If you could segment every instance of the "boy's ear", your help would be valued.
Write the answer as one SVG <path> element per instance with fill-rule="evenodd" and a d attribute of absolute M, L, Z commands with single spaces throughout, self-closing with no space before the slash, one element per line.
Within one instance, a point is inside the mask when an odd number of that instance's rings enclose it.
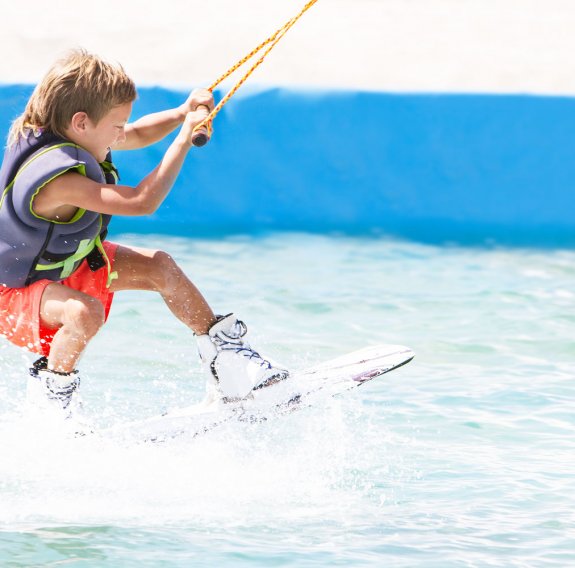
<path fill-rule="evenodd" d="M 79 133 L 85 131 L 87 127 L 88 117 L 87 113 L 82 111 L 75 113 L 72 117 L 70 124 L 70 128 L 74 131 Z"/>

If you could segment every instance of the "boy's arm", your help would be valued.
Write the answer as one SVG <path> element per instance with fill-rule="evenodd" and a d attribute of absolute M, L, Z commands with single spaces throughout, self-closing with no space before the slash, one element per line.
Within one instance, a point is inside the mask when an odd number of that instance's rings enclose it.
<path fill-rule="evenodd" d="M 49 219 L 58 219 L 61 213 L 71 207 L 80 208 L 105 214 L 133 216 L 151 214 L 160 206 L 172 187 L 180 171 L 189 150 L 192 146 L 192 135 L 194 127 L 205 117 L 205 112 L 200 111 L 187 114 L 181 130 L 166 152 L 160 164 L 135 187 L 112 185 L 98 183 L 80 174 L 70 172 L 61 175 L 43 187 L 34 200 L 34 213 Z"/>
<path fill-rule="evenodd" d="M 191 93 L 186 102 L 176 108 L 146 115 L 133 123 L 129 123 L 125 128 L 125 132 L 126 138 L 124 142 L 113 147 L 114 150 L 126 150 L 142 148 L 150 145 L 162 139 L 182 124 L 187 114 L 194 111 L 200 106 L 206 106 L 211 111 L 214 107 L 214 101 L 212 93 L 208 90 L 204 89 L 196 89 Z"/>

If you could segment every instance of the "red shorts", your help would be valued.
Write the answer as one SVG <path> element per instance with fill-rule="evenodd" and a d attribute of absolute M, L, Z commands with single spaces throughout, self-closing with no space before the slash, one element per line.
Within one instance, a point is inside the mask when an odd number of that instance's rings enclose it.
<path fill-rule="evenodd" d="M 51 343 L 58 328 L 52 329 L 45 326 L 40 317 L 41 298 L 46 287 L 54 281 L 43 279 L 23 288 L 12 288 L 0 287 L 0 333 L 12 342 L 33 352 L 48 356 L 50 352 Z M 72 289 L 80 291 L 100 300 L 104 307 L 106 320 L 112 303 L 113 293 L 106 287 L 108 276 L 108 270 L 104 267 L 92 273 L 85 259 L 75 272 L 59 283 Z M 103 245 L 112 266 L 118 245 L 105 241 Z"/>

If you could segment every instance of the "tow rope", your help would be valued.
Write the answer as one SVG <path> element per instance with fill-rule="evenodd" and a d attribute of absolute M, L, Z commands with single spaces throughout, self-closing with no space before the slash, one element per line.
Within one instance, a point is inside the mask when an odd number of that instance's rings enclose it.
<path fill-rule="evenodd" d="M 222 99 L 216 107 L 210 112 L 208 108 L 203 105 L 197 108 L 203 107 L 207 113 L 206 117 L 195 127 L 192 135 L 192 139 L 194 146 L 204 146 L 208 141 L 212 132 L 212 121 L 222 108 L 260 65 L 285 34 L 318 0 L 310 0 L 301 10 L 298 14 L 289 20 L 273 34 L 230 68 L 208 87 L 208 90 L 212 92 L 218 85 L 246 63 L 267 46 L 267 48 L 261 56 L 248 70 L 233 87 Z"/>

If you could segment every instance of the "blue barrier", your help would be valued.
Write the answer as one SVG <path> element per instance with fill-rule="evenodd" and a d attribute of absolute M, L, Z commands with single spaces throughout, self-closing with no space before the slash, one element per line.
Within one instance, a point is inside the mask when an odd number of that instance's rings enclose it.
<path fill-rule="evenodd" d="M 360 93 L 348 92 L 295 92 L 281 88 L 247 92 L 234 98 L 216 118 L 214 138 L 208 146 L 192 151 L 173 191 L 157 213 L 147 218 L 118 218 L 113 221 L 112 231 L 163 232 L 193 236 L 281 230 L 391 235 L 433 243 L 485 244 L 490 242 L 527 246 L 575 246 L 575 100 L 561 97 Z M 135 184 L 159 162 L 168 140 L 142 151 L 114 154 L 124 184 Z M 21 112 L 31 91 L 31 86 L 0 86 L 0 135 L 5 136 L 10 121 Z M 159 88 L 142 88 L 132 118 L 180 104 L 186 94 Z"/>

